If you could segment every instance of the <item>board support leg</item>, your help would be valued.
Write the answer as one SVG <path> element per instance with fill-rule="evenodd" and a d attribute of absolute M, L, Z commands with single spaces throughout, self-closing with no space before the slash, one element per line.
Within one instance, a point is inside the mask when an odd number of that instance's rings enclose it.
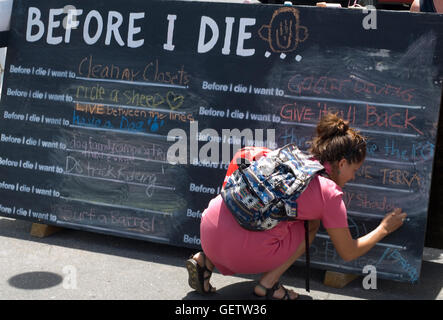
<path fill-rule="evenodd" d="M 50 225 L 43 224 L 37 223 L 33 223 L 31 228 L 30 235 L 32 236 L 41 238 L 49 236 L 61 230 L 63 228 Z"/>
<path fill-rule="evenodd" d="M 344 287 L 352 281 L 359 277 L 359 275 L 355 274 L 342 273 L 338 272 L 330 271 L 326 271 L 324 281 L 324 285 L 331 287 L 338 288 L 342 288 Z"/>

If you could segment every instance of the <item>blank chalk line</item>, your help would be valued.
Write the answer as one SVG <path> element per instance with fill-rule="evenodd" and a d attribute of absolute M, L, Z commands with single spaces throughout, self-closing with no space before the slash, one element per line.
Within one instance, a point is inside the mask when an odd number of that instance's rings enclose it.
<path fill-rule="evenodd" d="M 395 132 L 385 131 L 371 130 L 357 127 L 353 127 L 356 129 L 362 132 L 378 134 L 387 135 L 391 135 L 398 136 L 415 138 L 419 138 L 421 136 L 418 134 L 412 134 Z"/>
<path fill-rule="evenodd" d="M 75 152 L 85 154 L 85 153 L 90 154 L 102 156 L 117 158 L 121 159 L 136 160 L 148 162 L 152 162 L 164 164 L 170 164 L 169 162 L 161 160 L 157 160 L 132 156 L 128 156 L 116 154 L 110 154 L 101 152 L 93 151 L 89 151 L 78 149 L 80 150 L 74 149 L 65 149 L 66 151 L 71 152 Z"/>
<path fill-rule="evenodd" d="M 318 101 L 333 102 L 341 103 L 365 105 L 378 106 L 395 108 L 416 109 L 420 110 L 424 110 L 425 108 L 424 106 L 410 105 L 395 104 L 387 103 L 379 103 L 367 101 L 359 100 L 352 100 L 340 99 L 330 98 L 318 97 L 302 96 L 284 95 L 285 99 L 286 98 L 297 100 Z"/>
<path fill-rule="evenodd" d="M 92 126 L 86 125 L 71 125 L 73 124 L 69 125 L 70 128 L 74 128 L 90 130 L 103 131 L 110 132 L 125 133 L 123 134 L 137 135 L 150 137 L 163 138 L 168 138 L 168 136 L 161 135 L 157 134 L 147 133 L 133 130 L 124 130 L 105 128 L 100 128 Z"/>
<path fill-rule="evenodd" d="M 77 80 L 81 80 L 97 82 L 103 82 L 116 83 L 134 85 L 142 86 L 155 87 L 164 87 L 171 88 L 184 89 L 188 89 L 188 86 L 177 85 L 171 84 L 161 83 L 147 82 L 143 82 L 124 80 L 109 79 L 95 78 L 79 77 L 74 78 Z"/>
<path fill-rule="evenodd" d="M 366 184 L 348 183 L 347 182 L 346 186 L 350 186 L 357 187 L 373 189 L 385 191 L 392 191 L 406 193 L 414 193 L 414 190 L 406 189 L 391 188 L 387 187 L 375 186 Z"/>
<path fill-rule="evenodd" d="M 315 266 L 316 265 L 326 266 L 338 268 L 342 270 L 357 271 L 358 273 L 362 273 L 362 267 L 358 267 L 348 266 L 336 263 L 328 262 L 316 261 L 311 259 L 311 264 Z M 377 269 L 377 274 L 382 275 L 383 275 L 388 278 L 396 278 L 400 279 L 404 278 L 403 274 L 399 274 L 379 271 Z M 298 259 L 296 260 L 300 262 L 305 262 L 305 258 L 302 257 Z"/>
<path fill-rule="evenodd" d="M 367 213 L 355 211 L 349 210 L 347 210 L 347 214 L 358 217 L 372 218 L 377 219 L 381 219 L 386 215 L 382 214 L 379 214 Z"/>
<path fill-rule="evenodd" d="M 404 161 L 399 161 L 383 159 L 372 158 L 370 157 L 366 157 L 365 160 L 366 161 L 378 162 L 383 163 L 399 165 L 407 165 L 416 166 L 418 162 Z"/>
<path fill-rule="evenodd" d="M 385 214 L 379 214 L 360 212 L 351 210 L 347 210 L 347 214 L 353 216 L 366 218 L 377 219 L 383 219 L 385 216 Z M 408 222 L 411 220 L 409 217 L 404 220 L 407 222 Z"/>
<path fill-rule="evenodd" d="M 387 247 L 396 249 L 401 250 L 407 250 L 407 247 L 403 246 L 402 246 L 391 244 L 380 242 L 376 243 L 376 246 Z M 324 239 L 330 240 L 330 239 L 329 235 L 325 234 L 321 234 L 317 233 L 316 236 L 316 237 Z"/>
<path fill-rule="evenodd" d="M 390 244 L 384 243 L 382 242 L 378 242 L 376 245 L 378 246 L 391 248 L 401 250 L 407 250 L 407 247 L 406 246 L 402 246 Z"/>
<path fill-rule="evenodd" d="M 396 132 L 385 131 L 381 131 L 366 129 L 358 127 L 352 127 L 362 132 L 377 134 L 386 135 L 390 135 L 406 137 L 417 138 L 421 136 L 417 134 L 400 133 Z M 316 127 L 317 125 L 318 124 L 304 123 L 288 121 L 280 121 L 279 123 L 287 125 L 292 125 L 310 127 Z"/>
<path fill-rule="evenodd" d="M 416 166 L 418 163 L 425 162 L 425 160 L 412 162 L 410 161 L 399 161 L 384 159 L 380 159 L 368 157 L 367 158 L 366 156 L 365 161 L 369 161 L 376 162 L 392 164 L 399 165 L 409 165 Z M 309 153 L 308 149 L 302 149 L 300 146 L 299 148 L 300 150 L 305 153 Z"/>
<path fill-rule="evenodd" d="M 153 210 L 147 209 L 128 206 L 112 204 L 97 201 L 93 201 L 82 199 L 64 197 L 60 196 L 59 198 L 63 199 L 63 200 L 79 202 L 84 203 L 109 207 L 114 208 L 125 209 L 129 210 L 145 212 L 147 213 L 151 213 L 168 216 L 172 216 L 173 214 L 172 213 Z"/>
<path fill-rule="evenodd" d="M 114 234 L 123 235 L 131 237 L 135 237 L 133 232 L 127 232 L 119 230 L 101 227 L 83 224 L 69 222 L 65 221 L 57 220 L 57 225 L 64 226 L 70 226 L 74 228 L 78 228 L 82 230 L 88 229 L 109 234 Z M 169 244 L 170 240 L 169 238 L 154 236 L 153 235 L 139 234 L 137 232 L 136 237 L 137 237 L 160 241 L 167 243 Z"/>
<path fill-rule="evenodd" d="M 309 127 L 316 127 L 317 125 L 318 124 L 302 123 L 298 122 L 284 121 L 280 121 L 281 124 L 292 125 L 302 126 Z"/>
<path fill-rule="evenodd" d="M 175 187 L 162 186 L 158 185 L 149 185 L 141 183 L 124 181 L 116 179 L 112 179 L 99 177 L 94 177 L 85 175 L 70 173 L 65 172 L 62 174 L 66 175 L 92 179 L 104 181 L 126 184 L 138 186 L 147 187 L 164 190 L 168 190 L 175 191 Z"/>
<path fill-rule="evenodd" d="M 182 111 L 169 110 L 158 108 L 154 108 L 142 107 L 127 105 L 117 104 L 103 103 L 99 103 L 86 101 L 82 101 L 74 100 L 73 103 L 83 104 L 87 104 L 100 105 L 118 108 L 131 109 L 135 109 L 145 111 L 149 111 L 164 112 L 178 114 L 182 115 L 186 115 L 186 112 Z"/>
<path fill-rule="evenodd" d="M 385 216 L 385 214 L 379 214 L 360 212 L 351 210 L 347 210 L 347 214 L 352 216 L 364 218 L 379 219 L 383 219 Z M 406 218 L 405 221 L 409 222 L 411 220 L 410 218 Z"/>
<path fill-rule="evenodd" d="M 371 218 L 380 219 L 384 217 L 384 215 L 368 213 L 361 212 L 349 210 L 347 210 L 347 214 L 350 215 L 358 217 L 362 217 Z"/>

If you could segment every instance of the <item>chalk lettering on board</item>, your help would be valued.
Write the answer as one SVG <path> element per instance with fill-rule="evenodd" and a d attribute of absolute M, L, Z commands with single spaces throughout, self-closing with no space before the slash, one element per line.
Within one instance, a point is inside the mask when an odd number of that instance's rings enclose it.
<path fill-rule="evenodd" d="M 404 88 L 386 83 L 380 86 L 367 80 L 362 79 L 353 74 L 347 76 L 340 79 L 327 76 L 305 76 L 300 74 L 296 74 L 289 79 L 287 87 L 289 91 L 300 95 L 299 99 L 314 99 L 304 94 L 314 93 L 320 96 L 318 101 L 327 101 L 344 102 L 348 100 L 323 97 L 327 95 L 331 96 L 336 95 L 350 96 L 355 95 L 365 95 L 369 94 L 382 97 L 395 97 L 405 102 L 411 102 L 414 98 L 415 88 Z M 363 104 L 363 101 L 355 100 L 350 100 L 350 103 Z M 422 106 L 408 106 L 413 109 L 426 109 Z M 404 107 L 403 105 L 389 104 L 390 107 Z M 297 98 L 297 96 L 288 95 L 284 97 Z"/>
<path fill-rule="evenodd" d="M 149 118 L 147 117 L 153 118 L 156 116 L 161 119 L 167 118 L 167 113 L 171 117 L 171 113 L 179 116 L 184 116 L 189 120 L 189 114 L 184 111 L 173 110 L 157 108 L 154 104 L 152 108 L 145 106 L 138 106 L 119 104 L 103 103 L 97 104 L 86 101 L 74 101 L 75 105 L 75 110 L 87 113 L 108 116 L 115 116 L 113 117 L 123 116 L 140 117 Z M 158 95 L 161 99 L 156 102 L 157 106 L 162 104 L 166 101 Z"/>
<path fill-rule="evenodd" d="M 138 86 L 152 86 L 177 88 L 186 89 L 191 79 L 190 75 L 183 64 L 179 68 L 163 69 L 163 65 L 158 59 L 148 62 L 141 68 L 136 68 L 124 66 L 115 63 L 110 63 L 97 62 L 93 55 L 89 55 L 81 60 L 78 67 L 76 79 L 84 81 L 99 81 L 113 83 L 126 84 Z"/>
<path fill-rule="evenodd" d="M 120 159 L 136 159 L 134 160 L 165 162 L 166 160 L 166 152 L 167 146 L 159 143 L 147 141 L 140 145 L 124 141 L 115 141 L 108 138 L 102 139 L 96 139 L 90 136 L 83 137 L 81 136 L 73 135 L 72 139 L 69 143 L 69 148 L 65 149 L 70 152 L 78 152 L 87 157 L 95 158 L 98 156 Z"/>
<path fill-rule="evenodd" d="M 411 282 L 416 282 L 418 279 L 418 273 L 417 269 L 410 264 L 402 255 L 397 249 L 393 249 L 388 247 L 383 253 L 382 255 L 377 262 L 377 264 L 381 264 L 386 258 L 386 260 L 391 259 L 401 267 L 404 272 L 408 275 L 410 283 Z"/>
<path fill-rule="evenodd" d="M 71 149 L 67 149 L 66 151 L 71 152 L 76 152 L 80 153 L 88 158 L 97 159 L 115 160 L 113 161 L 124 159 L 131 161 L 141 161 L 159 163 L 168 164 L 165 157 L 164 160 L 145 158 L 147 157 L 139 157 L 122 155 L 116 154 L 99 152 L 95 151 L 88 151 Z"/>

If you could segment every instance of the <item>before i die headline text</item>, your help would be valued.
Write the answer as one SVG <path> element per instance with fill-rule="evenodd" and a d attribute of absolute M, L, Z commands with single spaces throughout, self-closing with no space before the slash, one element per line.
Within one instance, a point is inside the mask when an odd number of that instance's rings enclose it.
<path fill-rule="evenodd" d="M 47 44 L 54 45 L 71 42 L 71 32 L 81 32 L 83 40 L 87 45 L 93 45 L 104 40 L 105 45 L 110 45 L 112 39 L 122 47 L 137 48 L 143 46 L 145 42 L 142 33 L 143 20 L 148 19 L 149 13 L 141 12 L 130 12 L 127 17 L 117 11 L 108 11 L 105 17 L 98 10 L 91 10 L 86 14 L 83 9 L 76 9 L 73 5 L 68 5 L 73 9 L 59 8 L 50 8 L 46 19 L 42 18 L 42 11 L 36 7 L 28 7 L 26 30 L 26 42 L 36 42 L 44 39 Z M 218 23 L 209 16 L 201 16 L 197 48 L 197 53 L 205 53 L 211 51 L 219 40 L 220 31 Z M 245 41 L 251 38 L 252 34 L 246 31 L 247 27 L 255 26 L 256 18 L 239 18 L 237 42 L 235 54 L 239 56 L 251 56 L 255 54 L 255 48 L 245 48 Z M 221 51 L 222 55 L 229 55 L 231 51 L 231 42 L 233 33 L 235 17 L 225 17 L 225 35 Z M 166 20 L 168 25 L 166 39 L 162 49 L 169 51 L 174 51 L 174 31 L 175 23 L 178 18 L 177 14 L 168 14 Z M 206 41 L 206 33 L 210 29 L 211 38 Z M 64 36 L 54 34 L 62 34 L 56 29 L 64 29 Z M 80 22 L 84 23 L 82 30 L 78 31 Z M 123 27 L 126 17 L 128 27 Z M 122 36 L 123 32 L 126 37 L 126 43 Z M 81 16 L 84 20 L 79 20 Z"/>

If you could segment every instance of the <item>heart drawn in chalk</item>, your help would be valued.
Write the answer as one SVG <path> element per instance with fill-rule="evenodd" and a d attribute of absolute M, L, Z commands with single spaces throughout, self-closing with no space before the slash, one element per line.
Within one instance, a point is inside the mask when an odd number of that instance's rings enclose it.
<path fill-rule="evenodd" d="M 180 95 L 178 95 L 171 91 L 169 91 L 166 96 L 166 100 L 171 110 L 176 110 L 181 107 L 184 101 L 184 97 Z"/>

